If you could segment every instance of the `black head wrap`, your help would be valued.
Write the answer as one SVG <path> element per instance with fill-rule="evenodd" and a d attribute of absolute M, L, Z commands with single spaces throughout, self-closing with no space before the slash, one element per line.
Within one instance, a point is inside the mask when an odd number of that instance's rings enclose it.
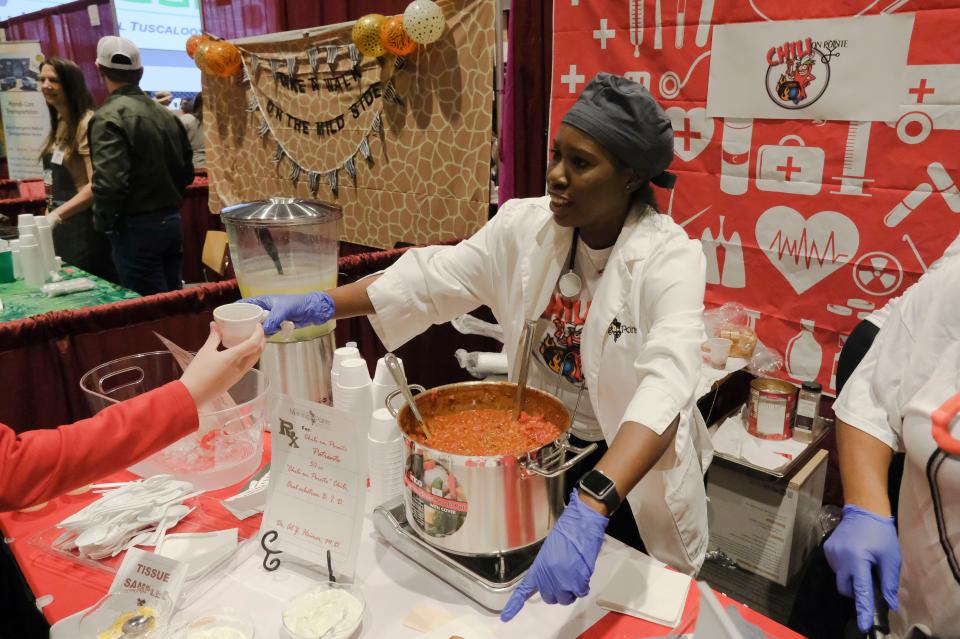
<path fill-rule="evenodd" d="M 671 122 L 661 107 L 643 86 L 620 76 L 602 72 L 597 74 L 585 88 L 577 101 L 564 116 L 562 122 L 577 128 L 595 139 L 622 163 L 639 171 L 645 179 L 663 188 L 672 188 L 677 177 L 666 171 L 673 158 L 673 132 Z"/>

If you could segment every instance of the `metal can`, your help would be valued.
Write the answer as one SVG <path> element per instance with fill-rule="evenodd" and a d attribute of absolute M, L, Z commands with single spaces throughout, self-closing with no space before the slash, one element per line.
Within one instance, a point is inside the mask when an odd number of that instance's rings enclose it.
<path fill-rule="evenodd" d="M 779 440 L 792 438 L 792 421 L 796 404 L 797 390 L 795 386 L 787 382 L 773 379 L 754 379 L 750 385 L 750 391 L 747 429 L 750 434 L 763 439 Z"/>

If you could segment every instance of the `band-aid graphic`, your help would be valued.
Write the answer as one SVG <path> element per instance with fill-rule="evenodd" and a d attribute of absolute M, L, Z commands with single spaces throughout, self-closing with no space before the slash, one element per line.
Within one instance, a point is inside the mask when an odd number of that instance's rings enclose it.
<path fill-rule="evenodd" d="M 933 191 L 933 186 L 927 182 L 923 182 L 917 186 L 914 190 L 907 194 L 884 218 L 884 224 L 889 227 L 895 227 L 905 219 L 908 215 L 928 198 Z"/>

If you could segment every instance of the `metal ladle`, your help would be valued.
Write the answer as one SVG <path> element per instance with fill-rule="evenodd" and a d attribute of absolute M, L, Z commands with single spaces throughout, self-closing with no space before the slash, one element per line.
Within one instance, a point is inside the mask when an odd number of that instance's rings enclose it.
<path fill-rule="evenodd" d="M 431 439 L 431 435 L 421 413 L 416 405 L 414 398 L 398 359 L 393 353 L 387 353 L 384 357 L 384 361 L 388 370 L 397 384 L 409 407 L 413 415 L 427 439 Z"/>
<path fill-rule="evenodd" d="M 534 340 L 534 336 L 537 324 L 537 320 L 527 320 L 521 338 L 520 346 L 518 353 L 521 357 L 518 377 L 516 381 L 517 385 L 511 417 L 512 422 L 518 420 L 522 409 L 525 397 L 530 361 L 532 354 Z"/>

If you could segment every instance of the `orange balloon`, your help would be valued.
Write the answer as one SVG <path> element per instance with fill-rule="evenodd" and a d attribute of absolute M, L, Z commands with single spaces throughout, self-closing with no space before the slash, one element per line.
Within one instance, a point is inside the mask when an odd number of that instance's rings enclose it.
<path fill-rule="evenodd" d="M 186 42 L 186 51 L 191 58 L 193 58 L 197 47 L 200 43 L 211 40 L 210 36 L 203 34 L 198 34 L 190 37 Z"/>
<path fill-rule="evenodd" d="M 212 40 L 207 40 L 199 43 L 195 49 L 193 57 L 196 66 L 204 73 L 210 73 L 205 62 L 206 55 L 211 46 L 216 43 Z"/>
<path fill-rule="evenodd" d="M 382 24 L 380 33 L 382 46 L 391 53 L 397 56 L 406 56 L 413 52 L 417 47 L 417 43 L 411 39 L 409 35 L 403 27 L 403 15 L 396 15 L 386 19 Z"/>
<path fill-rule="evenodd" d="M 239 49 L 234 45 L 226 41 L 216 41 L 211 43 L 204 53 L 203 60 L 207 72 L 222 77 L 230 77 L 239 72 L 242 65 Z"/>

